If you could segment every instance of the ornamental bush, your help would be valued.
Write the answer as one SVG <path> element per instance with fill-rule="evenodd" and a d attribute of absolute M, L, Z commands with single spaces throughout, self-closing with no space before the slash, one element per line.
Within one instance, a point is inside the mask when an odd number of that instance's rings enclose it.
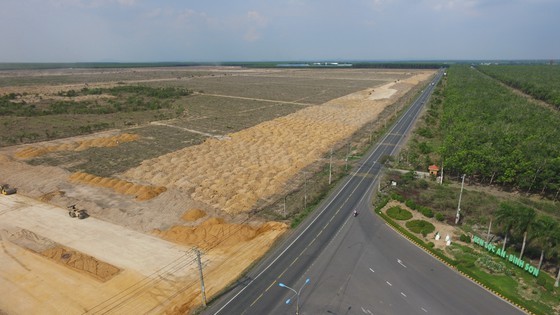
<path fill-rule="evenodd" d="M 398 220 L 407 220 L 411 218 L 412 218 L 412 214 L 410 211 L 403 209 L 399 206 L 395 206 L 390 208 L 387 210 L 387 215 L 392 218 Z"/>
<path fill-rule="evenodd" d="M 411 231 L 415 233 L 420 233 L 424 235 L 424 236 L 434 231 L 435 230 L 435 226 L 429 222 L 424 220 L 413 220 L 406 223 L 406 227 Z"/>
<path fill-rule="evenodd" d="M 434 215 L 433 211 L 429 208 L 422 206 L 420 206 L 418 207 L 421 213 L 426 217 L 430 218 L 434 217 Z"/>

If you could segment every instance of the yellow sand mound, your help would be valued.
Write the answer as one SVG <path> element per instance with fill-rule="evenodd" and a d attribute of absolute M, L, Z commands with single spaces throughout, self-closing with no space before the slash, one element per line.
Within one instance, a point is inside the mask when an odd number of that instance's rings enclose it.
<path fill-rule="evenodd" d="M 18 151 L 15 155 L 18 158 L 24 159 L 31 158 L 46 154 L 51 152 L 64 151 L 82 151 L 94 147 L 113 147 L 126 142 L 135 141 L 141 137 L 136 134 L 125 133 L 116 136 L 91 139 L 56 145 L 49 146 L 29 147 Z"/>
<path fill-rule="evenodd" d="M 414 85 L 403 83 L 391 83 L 375 89 L 379 96 L 367 90 L 354 93 L 328 102 L 322 105 L 308 107 L 292 114 L 259 124 L 255 126 L 230 135 L 230 140 L 209 139 L 200 145 L 185 148 L 142 163 L 139 167 L 130 170 L 124 175 L 132 179 L 150 182 L 156 185 L 176 187 L 184 191 L 192 192 L 191 197 L 228 213 L 235 214 L 250 211 L 259 200 L 266 199 L 282 191 L 288 180 L 292 178 L 304 168 L 321 158 L 337 143 L 349 137 L 367 123 L 375 119 L 382 110 L 410 89 Z M 431 72 L 418 75 L 416 80 L 426 79 Z"/>
<path fill-rule="evenodd" d="M 198 219 L 203 217 L 207 215 L 206 214 L 203 210 L 197 209 L 191 209 L 189 210 L 183 214 L 182 219 L 188 222 L 190 222 L 198 220 Z"/>
<path fill-rule="evenodd" d="M 63 246 L 57 246 L 45 250 L 40 253 L 42 255 L 57 262 L 65 265 L 77 271 L 84 273 L 97 279 L 103 281 L 110 279 L 120 271 L 120 269 L 114 266 L 87 255 L 75 250 L 69 249 Z"/>
<path fill-rule="evenodd" d="M 211 218 L 196 227 L 174 226 L 169 229 L 164 231 L 157 229 L 153 231 L 154 234 L 169 241 L 190 246 L 196 246 L 202 249 L 207 250 L 216 247 L 226 247 L 231 246 L 249 241 L 262 234 L 272 231 L 279 231 L 284 232 L 288 227 L 286 224 L 277 222 L 268 222 L 257 228 L 244 224 L 238 224 L 228 223 L 220 218 Z"/>
<path fill-rule="evenodd" d="M 158 186 L 160 187 L 139 185 L 123 180 L 112 178 L 99 177 L 91 174 L 80 172 L 75 172 L 70 177 L 70 181 L 101 187 L 110 188 L 119 193 L 129 195 L 134 195 L 136 199 L 142 201 L 154 198 L 167 190 L 166 187 Z"/>

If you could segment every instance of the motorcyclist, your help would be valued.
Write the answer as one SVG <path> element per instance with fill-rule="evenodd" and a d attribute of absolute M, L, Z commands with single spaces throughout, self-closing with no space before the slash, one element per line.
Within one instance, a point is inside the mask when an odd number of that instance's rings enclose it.
<path fill-rule="evenodd" d="M 354 210 L 353 215 L 356 217 L 358 214 L 357 210 Z"/>

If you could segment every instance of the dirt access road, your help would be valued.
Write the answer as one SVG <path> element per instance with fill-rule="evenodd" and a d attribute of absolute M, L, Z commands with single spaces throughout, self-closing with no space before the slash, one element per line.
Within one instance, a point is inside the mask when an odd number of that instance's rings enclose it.
<path fill-rule="evenodd" d="M 195 264 L 191 263 L 195 257 L 191 248 L 168 242 L 159 238 L 137 232 L 92 217 L 82 220 L 70 218 L 65 210 L 21 195 L 12 195 L 0 197 L 0 231 L 2 250 L 0 254 L 0 310 L 12 314 L 78 314 L 89 310 L 93 313 L 112 311 L 125 314 L 145 313 L 160 305 L 167 297 L 162 292 L 177 289 L 178 283 L 196 275 Z M 48 252 L 61 247 L 72 248 L 60 256 L 49 257 Z M 68 303 L 55 303 L 63 299 Z"/>

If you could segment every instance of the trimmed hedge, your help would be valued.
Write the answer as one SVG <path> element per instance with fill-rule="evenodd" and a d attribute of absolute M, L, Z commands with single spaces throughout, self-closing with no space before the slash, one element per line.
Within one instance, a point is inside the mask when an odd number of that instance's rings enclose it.
<path fill-rule="evenodd" d="M 415 233 L 420 233 L 425 236 L 426 235 L 434 231 L 435 230 L 435 226 L 429 222 L 424 220 L 413 220 L 405 223 L 406 227 L 410 230 Z"/>
<path fill-rule="evenodd" d="M 399 206 L 395 206 L 390 208 L 387 211 L 387 215 L 394 219 L 399 220 L 408 220 L 412 218 L 412 214 L 410 211 L 403 209 Z"/>

